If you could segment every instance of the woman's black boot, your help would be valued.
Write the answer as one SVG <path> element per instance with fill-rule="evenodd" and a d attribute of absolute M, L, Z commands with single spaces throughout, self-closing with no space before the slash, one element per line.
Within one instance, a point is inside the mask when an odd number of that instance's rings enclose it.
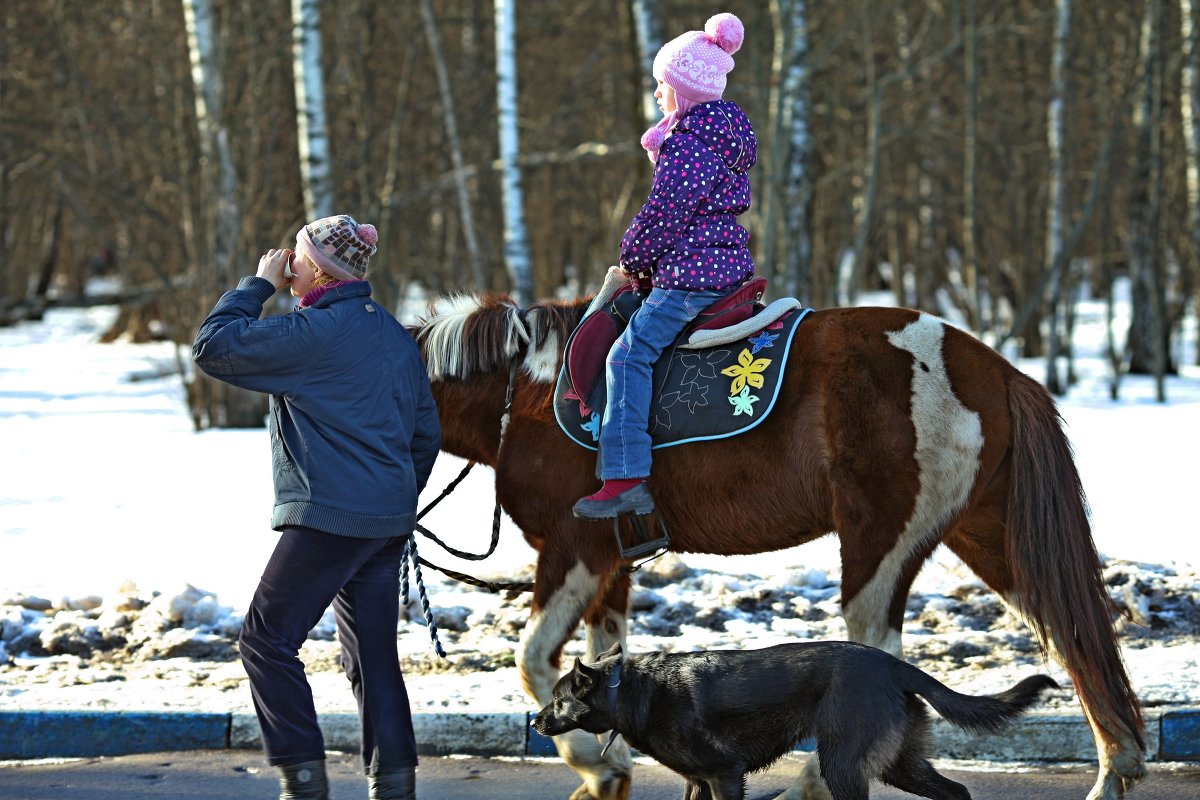
<path fill-rule="evenodd" d="M 324 760 L 314 760 L 291 765 L 280 766 L 281 773 L 280 782 L 281 792 L 278 800 L 329 800 L 329 791 Z"/>
<path fill-rule="evenodd" d="M 387 772 L 369 776 L 369 800 L 416 800 L 415 783 L 415 767 L 409 767 L 400 770 Z"/>

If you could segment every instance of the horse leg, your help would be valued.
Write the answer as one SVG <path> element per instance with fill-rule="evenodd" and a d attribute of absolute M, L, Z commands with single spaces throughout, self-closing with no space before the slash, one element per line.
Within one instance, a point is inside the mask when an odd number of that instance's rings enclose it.
<path fill-rule="evenodd" d="M 553 688 L 560 676 L 562 647 L 572 636 L 585 612 L 594 603 L 601 586 L 601 578 L 579 561 L 559 576 L 549 574 L 548 559 L 542 558 L 538 562 L 533 609 L 530 619 L 522 633 L 517 655 L 518 667 L 524 689 L 540 707 L 551 702 Z M 630 786 L 630 768 L 620 767 L 600 756 L 601 746 L 595 735 L 576 730 L 554 737 L 558 755 L 583 778 L 583 784 L 571 796 L 571 800 L 626 800 Z M 632 764 L 625 750 L 627 763 Z"/>
<path fill-rule="evenodd" d="M 1087 800 L 1118 800 L 1146 775 L 1143 751 L 1136 738 L 1099 684 L 1100 677 L 1083 673 L 1080 665 L 1067 663 L 1058 644 L 1063 636 L 1073 634 L 1050 624 L 1042 609 L 1033 608 L 1018 595 L 1012 565 L 1006 552 L 1006 531 L 1000 520 L 1004 519 L 1002 510 L 984 508 L 977 514 L 962 521 L 947 537 L 945 543 L 984 583 L 994 590 L 1009 609 L 1035 632 L 1041 624 L 1046 631 L 1049 654 L 1068 672 L 1074 684 L 1079 701 L 1092 730 L 1097 748 L 1099 767 L 1097 780 Z M 1110 659 L 1119 664 L 1119 657 L 1114 644 Z M 1078 596 L 1076 603 L 1088 603 L 1087 596 Z M 1031 552 L 1030 558 L 1045 557 Z"/>
<path fill-rule="evenodd" d="M 842 606 L 849 639 L 881 649 L 902 658 L 901 630 L 907 597 L 917 575 L 937 544 L 937 535 L 926 518 L 918 514 L 908 521 L 901 533 L 892 537 L 880 537 L 877 528 L 873 536 L 848 523 L 849 515 L 842 515 L 841 540 L 842 562 Z M 821 776 L 818 758 L 812 757 L 806 763 L 799 779 L 775 800 L 832 800 L 832 795 Z M 867 515 L 868 518 L 882 519 L 882 515 Z"/>
<path fill-rule="evenodd" d="M 628 605 L 630 578 L 626 573 L 613 580 L 604 592 L 598 593 L 584 615 L 584 624 L 586 636 L 586 661 L 593 663 L 614 644 L 619 643 L 623 651 L 627 652 L 626 641 L 628 626 Z M 623 737 L 618 737 L 603 756 L 615 773 L 630 775 L 633 763 L 629 748 Z M 599 741 L 607 742 L 608 736 L 601 736 Z"/>

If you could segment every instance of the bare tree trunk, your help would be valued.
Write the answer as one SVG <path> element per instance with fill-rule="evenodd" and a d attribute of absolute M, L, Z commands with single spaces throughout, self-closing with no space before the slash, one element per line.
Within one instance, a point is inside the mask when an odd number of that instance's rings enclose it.
<path fill-rule="evenodd" d="M 1053 88 L 1047 116 L 1047 141 L 1050 163 L 1048 182 L 1047 227 L 1045 255 L 1046 270 L 1052 273 L 1048 325 L 1048 342 L 1045 385 L 1052 394 L 1061 395 L 1066 391 L 1059 374 L 1057 362 L 1060 348 L 1059 333 L 1059 310 L 1063 294 L 1063 275 L 1055 266 L 1063 251 L 1064 229 L 1066 214 L 1066 195 L 1064 175 L 1065 148 L 1063 118 L 1063 109 L 1067 92 L 1066 65 L 1070 18 L 1070 0 L 1056 0 L 1056 16 L 1051 71 Z"/>
<path fill-rule="evenodd" d="M 436 23 L 429 0 L 421 0 L 421 7 L 427 39 L 433 59 L 441 98 L 444 123 L 451 152 L 451 158 L 455 173 L 455 183 L 464 237 L 467 248 L 472 278 L 477 289 L 482 290 L 487 288 L 472 210 L 470 191 L 464 169 L 464 159 L 459 137 L 453 97 L 442 51 Z"/>
<path fill-rule="evenodd" d="M 860 22 L 863 32 L 866 84 L 870 99 L 868 111 L 866 153 L 860 190 L 854 200 L 854 220 L 855 234 L 851 251 L 843 256 L 843 266 L 839 270 L 836 298 L 837 305 L 853 305 L 857 298 L 858 286 L 866 259 L 866 249 L 870 230 L 873 220 L 879 160 L 882 105 L 882 83 L 875 80 L 874 53 L 870 35 L 871 15 L 868 6 L 864 1 Z"/>
<path fill-rule="evenodd" d="M 657 87 L 657 83 L 652 73 L 653 60 L 663 43 L 662 27 L 658 0 L 629 0 L 629 6 L 632 18 L 639 62 L 641 68 L 642 100 L 641 104 L 643 117 L 647 128 L 653 125 L 659 120 L 659 111 L 653 95 Z"/>
<path fill-rule="evenodd" d="M 964 56 L 965 77 L 964 160 L 963 167 L 964 201 L 962 234 L 963 250 L 963 271 L 966 290 L 969 300 L 967 315 L 969 325 L 981 335 L 987 332 L 988 322 L 984 317 L 984 306 L 977 248 L 977 178 L 978 76 L 976 49 L 977 37 L 976 0 L 965 0 L 966 12 L 965 51 Z"/>
<path fill-rule="evenodd" d="M 296 105 L 299 158 L 306 219 L 313 220 L 334 214 L 334 197 L 330 165 L 331 161 L 327 130 L 322 57 L 320 0 L 292 0 L 294 82 Z"/>
<path fill-rule="evenodd" d="M 1197 122 L 1196 116 L 1200 107 L 1200 23 L 1197 17 L 1199 10 L 1196 0 L 1181 0 L 1181 30 L 1184 50 L 1181 62 L 1181 116 L 1186 154 L 1187 231 L 1191 248 L 1190 258 L 1192 275 L 1200 268 L 1200 126 Z M 1196 348 L 1197 362 L 1200 365 L 1200 345 Z M 1192 299 L 1186 296 L 1182 298 L 1184 307 Z"/>
<path fill-rule="evenodd" d="M 515 299 L 520 306 L 527 306 L 533 299 L 532 267 L 524 216 L 519 156 L 517 69 L 515 45 L 515 0 L 494 0 L 499 144 L 499 156 L 502 163 L 502 200 L 504 211 L 504 245 L 505 261 Z"/>
<path fill-rule="evenodd" d="M 1134 188 L 1130 211 L 1130 263 L 1133 307 L 1129 334 L 1130 372 L 1155 376 L 1157 400 L 1165 402 L 1166 338 L 1162 257 L 1158 234 L 1160 226 L 1160 201 L 1162 185 L 1162 147 L 1161 136 L 1163 63 L 1162 24 L 1162 0 L 1147 0 L 1142 27 L 1141 60 L 1143 71 L 1140 96 L 1135 109 L 1135 123 L 1138 133 Z"/>

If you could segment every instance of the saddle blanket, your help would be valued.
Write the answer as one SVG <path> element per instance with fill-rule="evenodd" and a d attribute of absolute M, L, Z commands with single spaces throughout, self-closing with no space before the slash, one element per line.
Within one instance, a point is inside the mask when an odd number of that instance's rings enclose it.
<path fill-rule="evenodd" d="M 655 449 L 689 442 L 725 438 L 747 431 L 760 423 L 775 406 L 797 325 L 814 309 L 804 308 L 788 312 L 761 329 L 751 331 L 742 339 L 703 349 L 672 348 L 655 366 L 653 377 L 653 396 L 648 427 Z M 555 389 L 554 406 L 557 423 L 568 437 L 585 448 L 597 450 L 606 397 L 603 377 L 585 399 L 574 391 L 565 366 L 560 371 Z"/>

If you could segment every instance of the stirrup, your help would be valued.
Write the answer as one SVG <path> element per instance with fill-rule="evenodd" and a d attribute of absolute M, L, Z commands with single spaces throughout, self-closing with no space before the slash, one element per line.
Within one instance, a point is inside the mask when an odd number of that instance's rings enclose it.
<path fill-rule="evenodd" d="M 620 556 L 624 560 L 632 560 L 652 555 L 661 550 L 669 550 L 670 542 L 669 530 L 665 522 L 655 511 L 650 514 L 625 513 L 613 518 L 614 535 Z M 627 547 L 624 542 L 621 531 L 621 519 L 629 519 L 634 534 L 632 543 Z M 654 517 L 657 524 L 655 533 L 662 532 L 658 538 L 651 538 L 652 531 L 648 530 L 644 521 L 646 517 Z"/>

